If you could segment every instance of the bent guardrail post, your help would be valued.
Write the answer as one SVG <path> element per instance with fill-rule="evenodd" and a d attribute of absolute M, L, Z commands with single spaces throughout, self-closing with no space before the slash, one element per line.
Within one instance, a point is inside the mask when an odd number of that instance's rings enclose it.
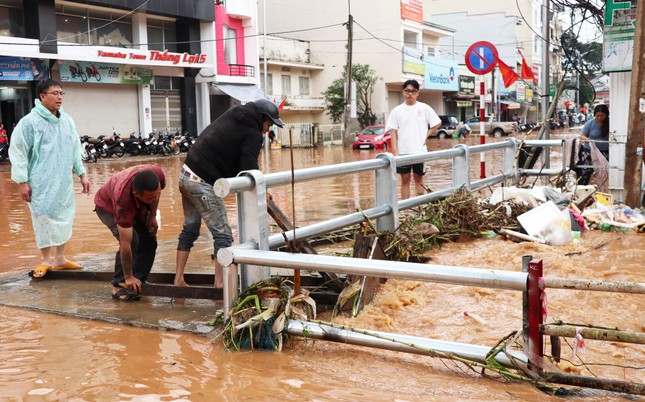
<path fill-rule="evenodd" d="M 257 244 L 257 248 L 261 250 L 269 250 L 269 234 L 267 204 L 267 195 L 264 176 L 259 170 L 243 171 L 238 175 L 250 177 L 254 180 L 254 189 L 237 193 L 238 226 L 238 231 L 239 243 L 253 242 Z M 241 289 L 245 289 L 253 283 L 270 276 L 270 272 L 268 267 L 263 267 L 258 270 L 242 265 L 240 268 L 240 279 Z"/>
<path fill-rule="evenodd" d="M 518 150 L 518 141 L 514 138 L 509 138 L 505 141 L 511 145 L 503 150 L 503 173 L 505 177 L 512 180 L 513 185 L 517 185 L 519 177 L 518 173 L 518 169 L 514 169 Z"/>
<path fill-rule="evenodd" d="M 386 159 L 389 163 L 388 167 L 375 170 L 375 188 L 374 192 L 375 202 L 375 207 L 385 204 L 390 206 L 392 210 L 390 214 L 377 218 L 377 222 L 376 226 L 378 231 L 393 230 L 398 227 L 398 176 L 396 172 L 396 164 L 395 157 L 390 153 L 382 153 L 377 156 L 378 159 Z"/>
<path fill-rule="evenodd" d="M 452 148 L 464 151 L 461 154 L 452 158 L 452 179 L 453 187 L 457 188 L 464 187 L 469 190 L 471 189 L 470 180 L 470 163 L 469 158 L 470 154 L 468 146 L 464 144 L 457 144 Z"/>
<path fill-rule="evenodd" d="M 528 351 L 526 351 L 529 361 L 528 367 L 531 371 L 541 377 L 544 368 L 543 359 L 543 339 L 541 331 L 544 315 L 546 312 L 546 301 L 544 293 L 543 265 L 541 259 L 533 259 L 529 264 L 527 284 L 528 290 Z"/>

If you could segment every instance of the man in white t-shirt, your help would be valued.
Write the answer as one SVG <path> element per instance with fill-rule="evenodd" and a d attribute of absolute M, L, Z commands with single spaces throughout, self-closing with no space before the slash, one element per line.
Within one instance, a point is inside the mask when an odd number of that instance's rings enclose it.
<path fill-rule="evenodd" d="M 419 93 L 419 83 L 415 80 L 408 80 L 403 85 L 403 94 L 406 102 L 394 108 L 388 118 L 387 127 L 391 129 L 391 138 L 392 152 L 394 156 L 427 152 L 425 141 L 430 136 L 442 125 L 441 120 L 430 106 L 417 100 Z M 423 185 L 424 163 L 410 165 L 397 167 L 397 173 L 401 175 L 401 199 L 407 199 L 410 195 L 411 172 L 413 172 L 416 194 L 420 195 L 426 193 Z"/>

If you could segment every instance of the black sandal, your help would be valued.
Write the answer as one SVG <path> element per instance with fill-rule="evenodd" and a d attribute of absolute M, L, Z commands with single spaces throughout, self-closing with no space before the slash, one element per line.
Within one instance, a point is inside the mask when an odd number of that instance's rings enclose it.
<path fill-rule="evenodd" d="M 141 296 L 134 293 L 128 289 L 124 288 L 119 289 L 117 292 L 112 294 L 112 298 L 116 300 L 127 302 L 132 302 L 137 301 L 141 299 Z"/>

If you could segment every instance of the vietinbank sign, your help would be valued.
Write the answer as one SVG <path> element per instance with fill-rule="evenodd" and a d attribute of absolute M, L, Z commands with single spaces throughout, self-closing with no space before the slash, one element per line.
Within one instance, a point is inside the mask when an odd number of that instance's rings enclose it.
<path fill-rule="evenodd" d="M 425 56 L 424 59 L 425 66 L 424 85 L 424 89 L 432 89 L 448 91 L 459 91 L 459 84 L 457 70 L 458 65 L 455 61 L 427 56 Z"/>

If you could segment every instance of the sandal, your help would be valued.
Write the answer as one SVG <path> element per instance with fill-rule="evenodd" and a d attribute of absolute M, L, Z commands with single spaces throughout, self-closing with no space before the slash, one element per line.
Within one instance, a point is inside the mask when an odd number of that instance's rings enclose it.
<path fill-rule="evenodd" d="M 74 262 L 67 260 L 64 264 L 60 265 L 56 265 L 53 269 L 55 270 L 74 269 L 83 269 L 83 266 Z"/>
<path fill-rule="evenodd" d="M 134 293 L 128 289 L 124 288 L 119 289 L 117 292 L 112 294 L 112 299 L 127 302 L 132 302 L 137 301 L 141 299 L 141 296 Z"/>
<path fill-rule="evenodd" d="M 32 272 L 31 270 L 30 275 L 34 278 L 43 278 L 52 267 L 50 265 L 44 264 L 39 264 Z"/>

